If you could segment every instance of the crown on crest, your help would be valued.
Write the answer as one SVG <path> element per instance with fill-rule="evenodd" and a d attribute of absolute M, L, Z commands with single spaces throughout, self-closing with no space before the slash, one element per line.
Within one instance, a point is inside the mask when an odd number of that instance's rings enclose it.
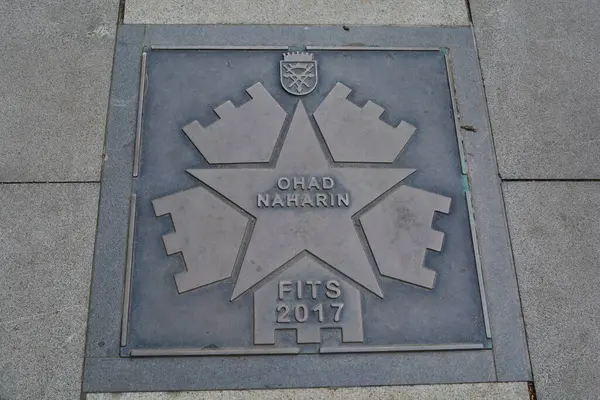
<path fill-rule="evenodd" d="M 312 61 L 314 60 L 314 56 L 312 53 L 300 52 L 289 52 L 284 54 L 283 53 L 284 61 L 295 62 L 303 62 Z"/>

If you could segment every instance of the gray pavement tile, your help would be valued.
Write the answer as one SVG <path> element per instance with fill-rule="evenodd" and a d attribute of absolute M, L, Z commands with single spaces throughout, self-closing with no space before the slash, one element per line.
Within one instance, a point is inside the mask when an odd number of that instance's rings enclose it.
<path fill-rule="evenodd" d="M 118 0 L 74 0 L 47 2 L 18 0 L 0 2 L 0 53 L 2 57 L 0 64 L 0 172 L 0 182 L 57 181 L 82 181 L 99 180 L 109 87 L 118 5 Z"/>
<path fill-rule="evenodd" d="M 225 0 L 214 2 L 200 2 L 192 0 L 127 0 L 125 4 L 125 23 L 174 24 L 264 24 L 322 25 L 342 24 L 393 25 L 426 25 L 430 26 L 447 25 L 469 25 L 466 3 L 462 0 L 433 0 L 425 2 L 418 0 L 382 0 L 375 2 L 348 0 L 318 1 L 287 1 L 270 0 L 266 1 L 244 0 Z"/>
<path fill-rule="evenodd" d="M 525 400 L 529 399 L 527 382 L 512 382 L 510 383 L 492 383 L 470 384 L 371 387 L 331 389 L 305 389 L 220 391 L 202 392 L 171 392 L 104 394 L 87 394 L 87 400 L 167 400 L 176 398 L 180 400 L 334 400 L 360 399 L 369 400 L 391 400 L 395 399 L 410 400 L 453 400 L 476 399 L 499 400 Z"/>
<path fill-rule="evenodd" d="M 63 400 L 79 398 L 81 383 L 80 383 L 87 311 L 86 304 L 65 307 L 60 310 L 36 315 L 0 324 L 0 347 L 2 356 L 0 358 L 0 396 L 1 400 L 59 399 Z"/>
<path fill-rule="evenodd" d="M 597 339 L 600 335 L 600 302 L 597 297 L 600 284 L 600 246 L 600 231 L 597 224 L 600 219 L 600 183 L 552 182 L 514 182 L 504 184 L 507 213 L 517 271 L 536 390 L 539 400 L 554 399 L 588 399 L 597 398 L 600 385 L 600 343 Z"/>
<path fill-rule="evenodd" d="M 93 250 L 99 189 L 99 184 L 6 184 L 0 186 L 0 306 L 0 399 L 63 399 L 78 398 L 83 358 L 88 293 Z"/>
<path fill-rule="evenodd" d="M 503 178 L 548 179 L 600 178 L 600 165 L 597 161 L 600 154 L 600 115 L 597 110 L 600 99 L 600 86 L 596 83 L 600 72 L 600 3 L 595 0 L 564 1 L 560 0 L 504 1 L 470 0 L 471 9 L 484 79 L 500 172 Z"/>

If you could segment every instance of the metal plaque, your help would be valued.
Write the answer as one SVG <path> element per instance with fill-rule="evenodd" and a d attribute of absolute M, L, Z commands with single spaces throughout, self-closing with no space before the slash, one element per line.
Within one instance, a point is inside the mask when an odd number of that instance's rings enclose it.
<path fill-rule="evenodd" d="M 110 106 L 84 372 L 84 391 L 131 391 L 474 382 L 501 380 L 527 380 L 530 375 L 516 285 L 480 79 L 470 28 L 350 29 L 286 27 L 190 27 L 128 26 L 120 28 Z M 389 47 L 400 38 L 415 47 Z M 334 43 L 362 43 L 356 47 L 328 45 Z M 247 46 L 246 40 L 270 45 Z"/>
<path fill-rule="evenodd" d="M 134 356 L 160 354 L 248 354 L 400 351 L 411 346 L 483 347 L 487 340 L 454 116 L 445 54 L 441 51 L 320 51 L 304 52 L 212 50 L 200 51 L 163 50 L 147 52 L 140 168 L 137 184 L 130 309 L 124 354 Z M 317 62 L 322 76 L 317 82 Z"/>

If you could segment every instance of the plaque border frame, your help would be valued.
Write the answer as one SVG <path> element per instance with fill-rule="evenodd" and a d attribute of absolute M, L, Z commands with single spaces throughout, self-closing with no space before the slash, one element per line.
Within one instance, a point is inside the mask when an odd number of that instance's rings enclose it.
<path fill-rule="evenodd" d="M 284 387 L 323 387 L 503 381 L 527 381 L 532 379 L 515 271 L 480 68 L 471 27 L 350 27 L 349 32 L 335 26 L 206 26 L 120 25 L 118 29 L 108 114 L 102 181 L 92 279 L 84 369 L 83 392 L 191 390 Z M 142 139 L 142 109 L 146 80 L 146 52 L 154 50 L 286 50 L 303 43 L 308 51 L 386 51 L 444 51 L 448 74 L 460 156 L 465 182 L 475 256 L 487 338 L 493 337 L 487 346 L 426 345 L 404 346 L 373 353 L 331 354 L 324 357 L 316 355 L 256 355 L 247 349 L 236 352 L 195 353 L 211 357 L 178 357 L 191 352 L 170 352 L 159 349 L 123 359 L 120 348 L 127 342 L 127 327 L 131 278 L 133 234 L 135 222 L 135 196 L 132 192 L 134 180 L 139 171 L 139 157 Z M 476 127 L 476 131 L 464 130 L 466 126 Z M 267 43 L 257 47 L 253 43 Z"/>

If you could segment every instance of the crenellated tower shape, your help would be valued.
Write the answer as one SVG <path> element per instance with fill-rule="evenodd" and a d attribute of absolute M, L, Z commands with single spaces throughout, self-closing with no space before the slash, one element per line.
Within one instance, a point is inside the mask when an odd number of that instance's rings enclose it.
<path fill-rule="evenodd" d="M 392 163 L 402 151 L 416 130 L 415 126 L 403 121 L 396 127 L 391 126 L 380 119 L 384 111 L 382 107 L 368 100 L 362 108 L 347 100 L 352 89 L 338 82 L 317 109 L 313 115 L 321 131 L 334 160 L 338 162 L 353 162 Z"/>
<path fill-rule="evenodd" d="M 184 132 L 210 164 L 245 163 L 269 162 L 275 145 L 287 114 L 259 81 L 246 90 L 252 99 L 239 107 L 235 107 L 230 100 L 213 109 L 220 119 L 205 128 L 196 120 L 183 127 Z"/>

